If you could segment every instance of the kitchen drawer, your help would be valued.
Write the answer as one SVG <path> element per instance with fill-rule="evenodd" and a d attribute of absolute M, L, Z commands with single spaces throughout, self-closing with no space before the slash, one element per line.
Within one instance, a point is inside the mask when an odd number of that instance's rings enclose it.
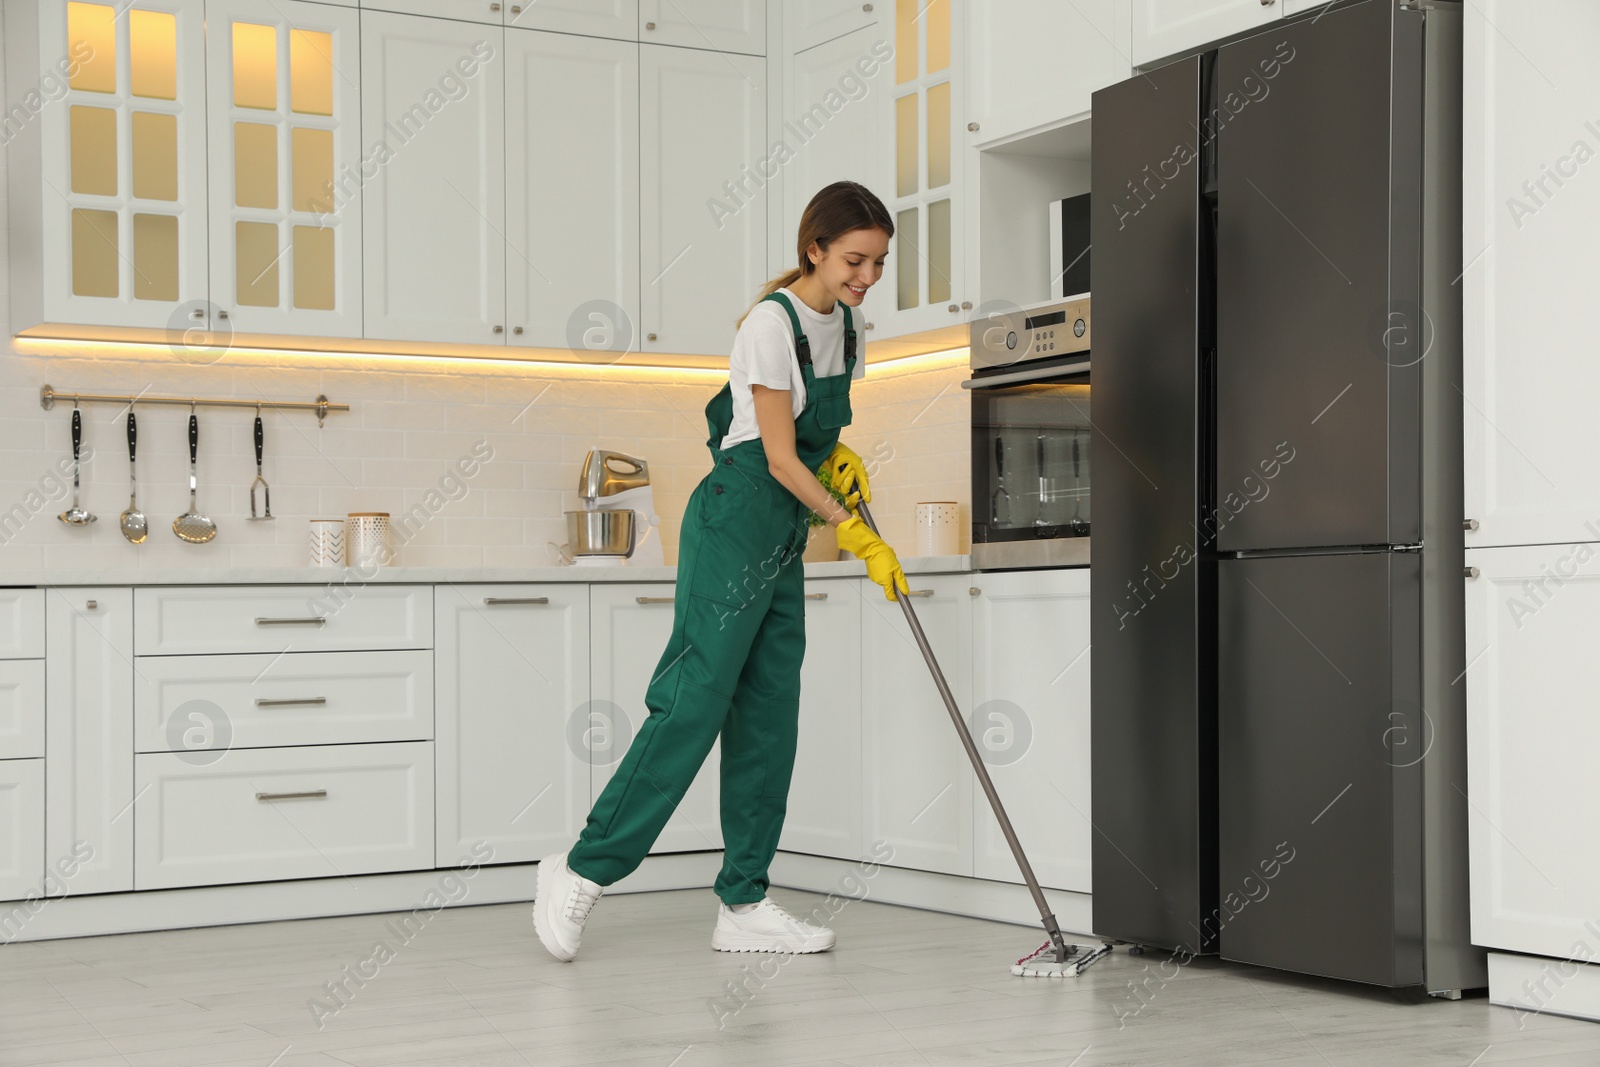
<path fill-rule="evenodd" d="M 0 660 L 44 658 L 45 650 L 44 590 L 31 588 L 0 588 Z"/>
<path fill-rule="evenodd" d="M 42 759 L 0 760 L 0 900 L 16 900 L 41 893 L 44 873 L 44 764 Z M 13 915 L 0 926 L 0 936 L 8 938 L 16 934 L 19 916 Z"/>
<path fill-rule="evenodd" d="M 195 765 L 216 762 L 228 749 L 427 740 L 433 737 L 433 653 L 425 651 L 401 651 L 149 657 L 140 660 L 135 686 L 135 750 L 139 752 L 185 752 Z"/>
<path fill-rule="evenodd" d="M 243 587 L 149 587 L 135 590 L 135 653 L 139 656 L 236 653 L 424 649 L 432 647 L 432 587 L 428 585 L 369 585 L 352 587 L 325 585 Z"/>
<path fill-rule="evenodd" d="M 178 752 L 135 755 L 135 890 L 433 869 L 433 743 L 402 743 L 233 750 L 212 765 L 196 766 Z"/>
<path fill-rule="evenodd" d="M 43 660 L 0 660 L 0 759 L 40 758 L 44 756 L 44 736 L 45 666 Z"/>

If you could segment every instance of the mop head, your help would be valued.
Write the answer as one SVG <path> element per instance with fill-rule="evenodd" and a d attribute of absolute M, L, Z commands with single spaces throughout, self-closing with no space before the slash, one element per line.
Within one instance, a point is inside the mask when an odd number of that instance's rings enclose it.
<path fill-rule="evenodd" d="M 1017 961 L 1011 968 L 1011 973 L 1016 976 L 1053 978 L 1076 977 L 1091 965 L 1111 952 L 1111 945 L 1106 945 L 1091 953 L 1084 954 L 1077 945 L 1067 945 L 1066 961 L 1057 961 L 1053 943 L 1047 940 L 1038 949 Z"/>

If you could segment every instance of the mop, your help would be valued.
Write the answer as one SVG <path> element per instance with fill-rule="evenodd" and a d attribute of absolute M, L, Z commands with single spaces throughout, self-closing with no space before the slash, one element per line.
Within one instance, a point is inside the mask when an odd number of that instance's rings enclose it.
<path fill-rule="evenodd" d="M 896 593 L 896 597 L 971 762 L 1040 914 L 1048 939 L 1036 949 L 1016 961 L 1011 968 L 1012 975 L 1028 977 L 1075 977 L 1112 951 L 1112 942 L 1106 942 L 1092 952 L 1080 954 L 1079 946 L 1066 943 L 1003 806 L 908 597 Z M 878 532 L 866 503 L 857 504 L 861 518 L 874 533 Z"/>

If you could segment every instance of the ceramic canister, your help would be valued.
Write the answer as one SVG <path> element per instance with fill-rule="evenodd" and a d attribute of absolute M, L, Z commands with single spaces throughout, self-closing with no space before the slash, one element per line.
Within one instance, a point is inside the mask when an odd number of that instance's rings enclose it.
<path fill-rule="evenodd" d="M 916 555 L 921 556 L 935 556 L 958 555 L 960 551 L 959 504 L 951 501 L 917 502 L 916 507 Z"/>
<path fill-rule="evenodd" d="M 372 512 L 368 513 L 351 513 L 347 516 L 348 562 L 349 567 L 367 569 L 392 563 L 392 553 L 389 542 L 390 522 L 389 513 Z"/>
<path fill-rule="evenodd" d="M 310 519 L 309 564 L 315 567 L 342 567 L 345 562 L 346 534 L 346 519 Z"/>

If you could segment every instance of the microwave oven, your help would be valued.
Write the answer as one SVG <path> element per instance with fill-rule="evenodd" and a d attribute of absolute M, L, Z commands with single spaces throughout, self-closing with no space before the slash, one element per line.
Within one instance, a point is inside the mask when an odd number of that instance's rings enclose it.
<path fill-rule="evenodd" d="M 1089 564 L 1091 517 L 1091 461 L 1090 302 L 1087 293 L 1068 299 L 991 315 L 971 322 L 969 338 L 971 378 L 962 383 L 971 396 L 972 563 L 976 570 L 993 570 Z"/>

